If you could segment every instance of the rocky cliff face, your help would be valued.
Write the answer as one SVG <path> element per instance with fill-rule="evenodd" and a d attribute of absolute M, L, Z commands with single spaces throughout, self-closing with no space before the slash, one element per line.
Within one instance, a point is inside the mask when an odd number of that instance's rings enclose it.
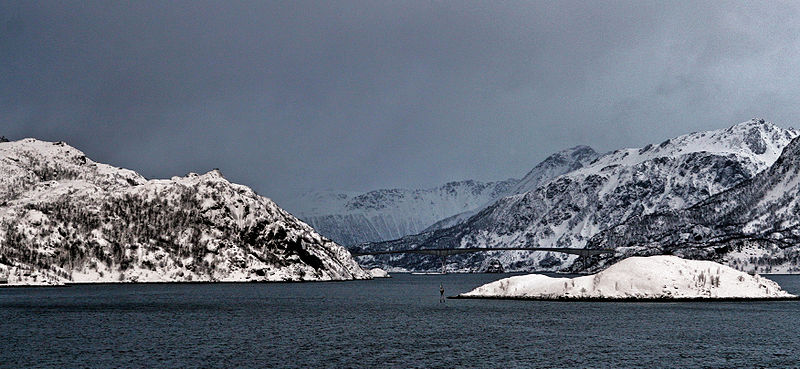
<path fill-rule="evenodd" d="M 463 223 L 449 228 L 407 237 L 394 241 L 359 246 L 364 250 L 378 250 L 423 247 L 585 247 L 591 237 L 632 217 L 681 209 L 692 205 L 752 177 L 775 162 L 783 149 L 798 134 L 794 130 L 781 128 L 761 120 L 752 120 L 721 130 L 689 134 L 637 149 L 625 149 L 606 154 L 586 165 L 541 184 L 534 190 L 500 199 Z M 487 258 L 497 258 L 509 270 L 559 270 L 569 268 L 575 257 L 560 254 L 513 252 L 505 252 L 473 254 L 452 258 L 453 268 L 471 270 L 479 268 Z M 375 258 L 364 257 L 363 262 L 387 267 L 436 270 L 438 260 L 412 255 Z"/>
<path fill-rule="evenodd" d="M 65 144 L 27 139 L 0 144 L 0 271 L 8 275 L 11 283 L 107 282 L 126 281 L 283 281 L 369 278 L 368 274 L 356 264 L 347 250 L 318 234 L 310 227 L 247 187 L 230 183 L 216 170 L 202 175 L 192 174 L 167 180 L 147 180 L 135 172 L 93 162 L 81 152 Z"/>

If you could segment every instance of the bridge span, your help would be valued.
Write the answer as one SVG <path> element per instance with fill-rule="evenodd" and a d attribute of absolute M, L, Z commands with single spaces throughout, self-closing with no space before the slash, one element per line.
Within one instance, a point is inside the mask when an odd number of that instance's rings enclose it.
<path fill-rule="evenodd" d="M 515 247 L 501 247 L 497 248 L 442 248 L 420 249 L 414 249 L 394 250 L 370 252 L 363 252 L 351 251 L 352 256 L 399 254 L 411 253 L 441 256 L 442 262 L 442 274 L 446 273 L 446 256 L 466 253 L 500 251 L 522 251 L 557 252 L 578 255 L 581 259 L 582 267 L 586 269 L 586 260 L 589 256 L 609 253 L 613 253 L 617 250 L 611 249 L 593 249 L 571 248 L 549 248 L 537 247 L 533 248 Z"/>

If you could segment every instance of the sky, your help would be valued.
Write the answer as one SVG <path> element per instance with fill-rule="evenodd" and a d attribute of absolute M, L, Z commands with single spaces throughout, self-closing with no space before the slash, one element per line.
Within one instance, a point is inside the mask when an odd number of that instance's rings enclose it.
<path fill-rule="evenodd" d="M 689 132 L 722 128 L 760 116 L 783 127 L 800 126 L 800 3 L 697 1 L 678 2 L 490 1 L 134 1 L 0 1 L 0 134 L 16 140 L 27 137 L 70 143 L 96 161 L 132 169 L 150 178 L 164 178 L 219 168 L 228 180 L 248 185 L 279 203 L 291 203 L 300 192 L 327 190 L 363 191 L 381 188 L 423 188 L 461 179 L 494 180 L 520 177 L 552 152 L 583 143 L 601 151 L 641 146 Z"/>

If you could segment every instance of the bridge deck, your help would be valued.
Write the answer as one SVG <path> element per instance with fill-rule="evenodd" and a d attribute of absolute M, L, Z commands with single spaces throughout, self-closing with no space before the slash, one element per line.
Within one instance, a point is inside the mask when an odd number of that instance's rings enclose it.
<path fill-rule="evenodd" d="M 443 256 L 467 253 L 479 252 L 502 251 L 529 251 L 556 252 L 572 254 L 583 256 L 597 255 L 616 252 L 612 249 L 591 249 L 569 248 L 532 248 L 510 247 L 502 247 L 500 248 L 476 248 L 438 249 L 413 249 L 367 252 L 350 252 L 354 256 L 377 255 L 394 254 L 411 253 Z"/>

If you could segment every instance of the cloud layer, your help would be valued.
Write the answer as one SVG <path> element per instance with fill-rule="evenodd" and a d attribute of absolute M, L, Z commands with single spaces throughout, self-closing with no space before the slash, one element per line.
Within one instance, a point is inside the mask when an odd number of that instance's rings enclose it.
<path fill-rule="evenodd" d="M 344 2 L 97 2 L 0 2 L 0 134 L 15 138 L 30 137 L 67 141 L 97 160 L 134 169 L 150 177 L 167 177 L 219 167 L 230 180 L 246 184 L 281 202 L 299 191 L 327 189 L 363 190 L 385 187 L 422 187 L 465 178 L 488 180 L 520 176 L 551 152 L 582 143 L 602 150 L 641 145 L 691 131 L 719 128 L 758 116 L 784 126 L 795 125 L 800 114 L 800 20 L 797 4 L 698 2 L 501 2 L 427 1 L 401 2 L 348 1 Z"/>

